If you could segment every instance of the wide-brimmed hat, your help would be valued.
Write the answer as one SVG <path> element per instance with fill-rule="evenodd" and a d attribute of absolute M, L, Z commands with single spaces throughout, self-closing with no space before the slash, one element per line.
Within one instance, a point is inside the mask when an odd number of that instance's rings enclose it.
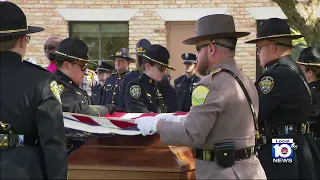
<path fill-rule="evenodd" d="M 190 63 L 197 64 L 197 56 L 195 54 L 189 53 L 183 53 L 181 56 L 181 57 L 183 61 L 183 63 Z"/>
<path fill-rule="evenodd" d="M 96 67 L 96 72 L 101 71 L 110 72 L 115 69 L 114 68 L 111 64 L 110 64 L 104 61 L 98 61 L 97 68 Z"/>
<path fill-rule="evenodd" d="M 320 47 L 306 47 L 308 48 L 303 49 L 300 54 L 298 59 L 297 63 L 300 64 L 308 66 L 320 66 Z"/>
<path fill-rule="evenodd" d="M 131 62 L 133 62 L 136 60 L 132 58 L 131 59 L 129 52 L 126 48 L 122 48 L 118 50 L 115 54 L 116 55 L 112 55 L 108 58 L 111 60 L 115 60 L 118 56 L 118 58 L 123 58 Z"/>
<path fill-rule="evenodd" d="M 215 15 L 210 15 L 202 17 L 196 21 L 196 33 L 195 37 L 190 38 L 183 41 L 184 44 L 193 45 L 197 44 L 199 41 L 208 40 L 212 40 L 215 38 L 238 38 L 246 36 L 250 34 L 250 32 L 236 32 L 235 27 L 234 20 L 232 16 L 223 14 L 213 14 Z"/>
<path fill-rule="evenodd" d="M 72 61 L 76 60 L 79 61 L 83 61 L 89 63 L 94 63 L 89 60 L 89 56 L 88 47 L 85 42 L 78 38 L 65 38 L 60 44 L 55 52 L 56 55 L 64 58 L 63 59 L 63 60 Z"/>
<path fill-rule="evenodd" d="M 143 55 L 143 61 L 152 61 L 160 65 L 172 70 L 176 70 L 174 68 L 168 65 L 169 63 L 170 55 L 168 50 L 164 47 L 158 44 L 153 44 L 155 45 L 152 45 L 147 49 Z"/>
<path fill-rule="evenodd" d="M 244 43 L 256 43 L 259 41 L 267 39 L 281 38 L 296 39 L 303 37 L 303 35 L 292 35 L 291 32 L 290 27 L 285 20 L 284 20 L 277 18 L 270 18 L 261 24 L 257 33 L 257 38 L 252 40 L 247 41 Z"/>
<path fill-rule="evenodd" d="M 8 37 L 11 37 L 23 35 L 39 32 L 44 30 L 44 28 L 40 27 L 32 26 L 28 26 L 27 23 L 26 17 L 22 10 L 15 4 L 11 2 L 5 1 L 1 1 L 0 4 L 0 10 L 1 8 L 0 15 L 0 39 L 4 39 Z"/>
<path fill-rule="evenodd" d="M 148 47 L 152 45 L 151 44 L 149 40 L 145 39 L 142 39 L 138 41 L 136 45 L 136 48 L 134 54 L 136 54 L 142 57 Z"/>

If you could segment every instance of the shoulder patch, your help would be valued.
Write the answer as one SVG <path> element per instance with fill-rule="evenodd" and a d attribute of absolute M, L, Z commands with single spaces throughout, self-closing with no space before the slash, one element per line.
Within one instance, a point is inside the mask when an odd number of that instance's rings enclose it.
<path fill-rule="evenodd" d="M 274 85 L 274 81 L 272 77 L 270 76 L 266 76 L 264 77 L 260 80 L 259 85 L 260 89 L 263 94 L 267 94 L 273 89 Z"/>
<path fill-rule="evenodd" d="M 216 68 L 218 69 L 214 69 L 211 73 L 210 82 L 212 82 L 213 75 L 214 75 L 221 71 L 223 69 L 220 68 Z"/>
<path fill-rule="evenodd" d="M 56 81 L 51 81 L 50 86 L 50 88 L 53 93 L 60 103 L 62 103 L 61 100 L 60 95 L 62 94 L 64 86 L 63 88 L 63 85 L 58 85 Z"/>
<path fill-rule="evenodd" d="M 209 90 L 206 86 L 200 85 L 198 86 L 193 90 L 192 95 L 192 106 L 195 106 L 203 104 L 209 92 Z"/>
<path fill-rule="evenodd" d="M 173 79 L 170 79 L 169 81 L 169 85 L 170 84 L 172 88 L 175 88 L 175 83 Z"/>
<path fill-rule="evenodd" d="M 130 94 L 133 98 L 138 99 L 140 97 L 141 93 L 141 87 L 138 85 L 132 85 L 130 88 Z"/>

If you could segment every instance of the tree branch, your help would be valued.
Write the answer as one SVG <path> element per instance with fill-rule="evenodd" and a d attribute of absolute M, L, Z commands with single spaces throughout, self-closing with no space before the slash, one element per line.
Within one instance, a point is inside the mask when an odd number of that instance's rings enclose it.
<path fill-rule="evenodd" d="M 319 6 L 319 0 L 310 0 L 303 2 L 295 0 L 272 0 L 277 3 L 287 17 L 288 18 L 288 22 L 294 25 L 305 37 L 306 42 L 310 45 L 320 45 L 320 24 L 316 16 L 316 13 Z"/>

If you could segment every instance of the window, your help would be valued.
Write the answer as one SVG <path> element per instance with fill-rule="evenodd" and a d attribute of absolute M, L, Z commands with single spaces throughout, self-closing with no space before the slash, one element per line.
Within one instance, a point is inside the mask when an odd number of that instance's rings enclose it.
<path fill-rule="evenodd" d="M 294 60 L 297 60 L 301 51 L 305 48 L 307 47 L 307 43 L 305 42 L 304 38 L 299 38 L 301 39 L 296 39 L 292 41 L 294 48 L 291 54 Z M 256 79 L 266 70 L 260 66 L 260 61 L 258 56 L 256 54 Z M 292 24 L 288 23 L 291 28 L 291 34 L 301 34 Z M 256 24 L 257 24 L 257 32 L 258 32 L 260 25 L 266 20 L 258 20 Z"/>
<path fill-rule="evenodd" d="M 121 48 L 128 48 L 129 34 L 129 27 L 128 22 L 69 22 L 69 37 L 75 37 L 80 38 L 88 45 L 89 51 L 90 60 L 96 61 L 101 60 L 108 60 L 110 56 L 115 54 L 115 52 Z"/>

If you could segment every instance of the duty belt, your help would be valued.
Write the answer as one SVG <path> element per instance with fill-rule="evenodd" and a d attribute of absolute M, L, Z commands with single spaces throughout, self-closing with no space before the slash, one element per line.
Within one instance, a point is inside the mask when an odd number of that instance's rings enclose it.
<path fill-rule="evenodd" d="M 201 160 L 212 161 L 214 161 L 215 157 L 215 154 L 213 150 L 206 150 L 195 148 L 193 150 L 193 154 L 194 158 Z M 235 156 L 236 161 L 244 160 L 253 157 L 255 154 L 255 146 L 239 150 L 236 150 L 236 154 L 235 152 L 236 158 Z"/>
<path fill-rule="evenodd" d="M 39 139 L 34 136 L 30 135 L 29 136 L 27 135 L 9 134 L 0 134 L 0 149 L 4 149 L 16 147 L 30 145 L 35 145 L 39 144 L 38 140 Z"/>
<path fill-rule="evenodd" d="M 306 134 L 311 133 L 310 130 L 310 124 L 308 123 L 303 123 L 299 126 L 295 125 L 290 125 L 278 126 L 274 128 L 272 128 L 272 134 L 275 135 L 282 135 L 299 134 Z"/>

